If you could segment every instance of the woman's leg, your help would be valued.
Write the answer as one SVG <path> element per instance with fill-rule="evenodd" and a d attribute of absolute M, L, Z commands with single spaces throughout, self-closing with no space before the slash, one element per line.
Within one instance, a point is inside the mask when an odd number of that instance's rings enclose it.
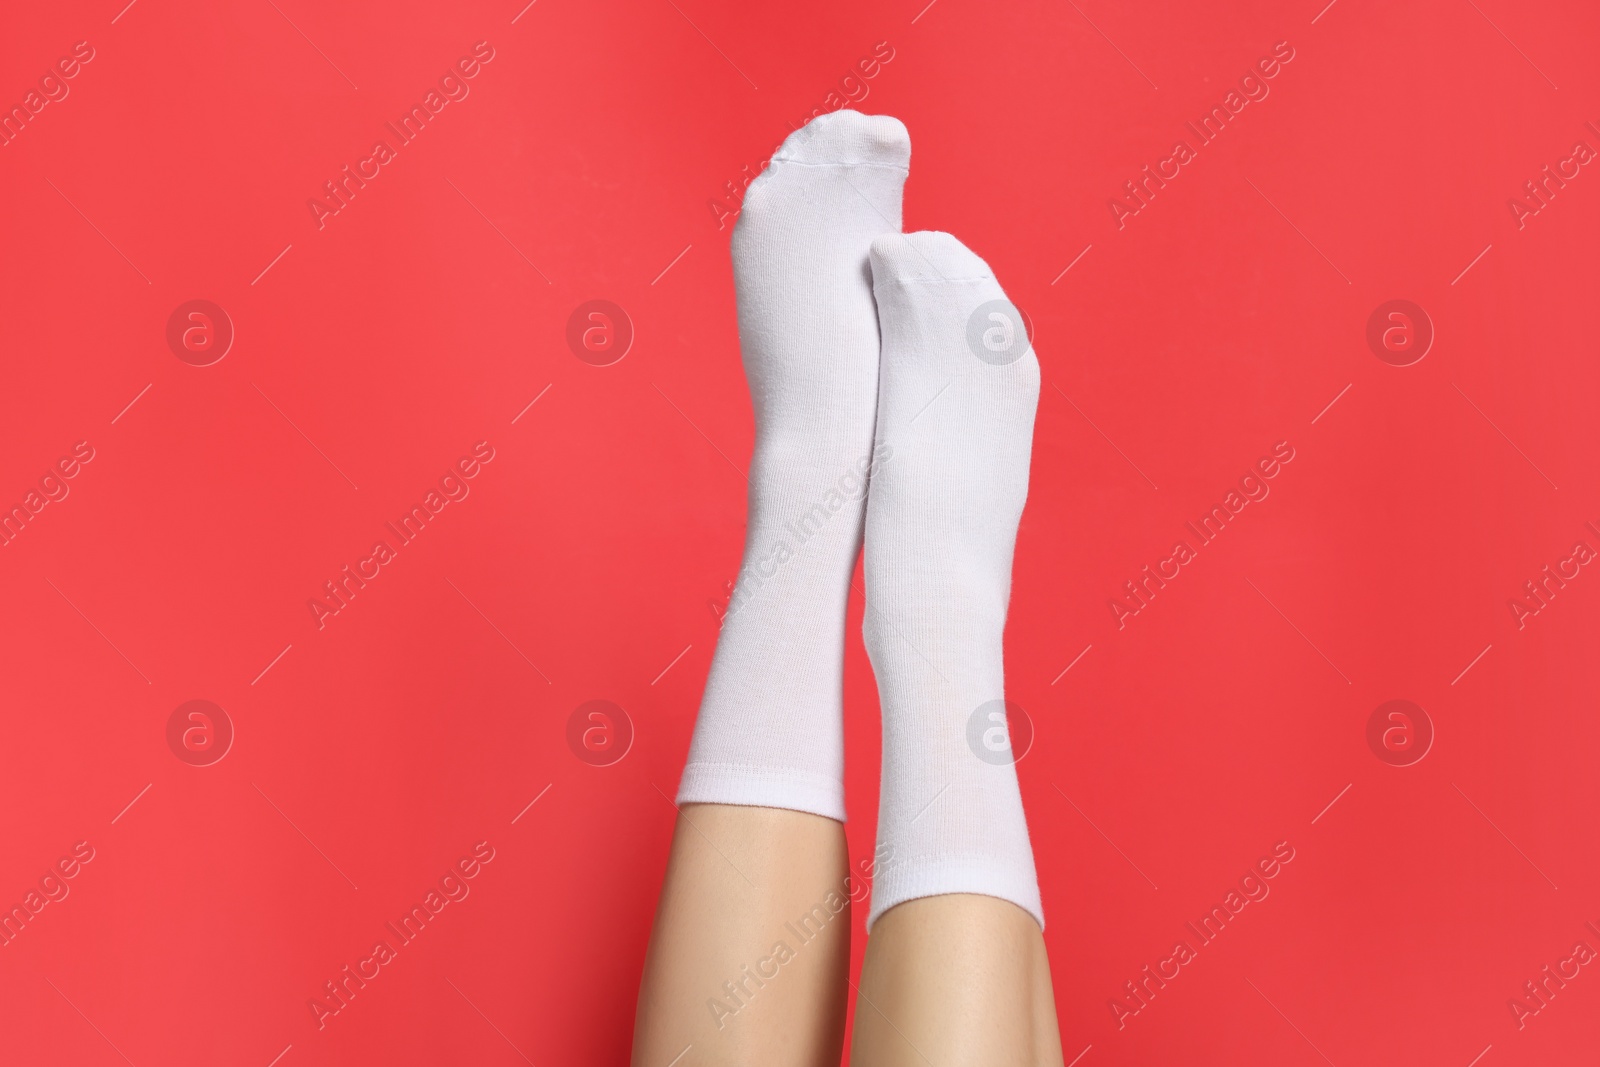
<path fill-rule="evenodd" d="M 869 277 L 868 252 L 873 237 L 899 229 L 910 141 L 898 120 L 838 110 L 793 133 L 749 190 L 731 242 L 742 357 L 757 419 L 744 559 L 718 642 L 676 801 L 682 806 L 640 1000 L 635 1067 L 705 1064 L 836 1064 L 841 1049 L 851 887 L 845 883 L 842 682 L 846 603 L 860 545 L 878 392 L 879 329 Z"/>
<path fill-rule="evenodd" d="M 846 883 L 847 853 L 842 823 L 816 815 L 774 808 L 697 804 L 682 807 L 647 957 L 637 1016 L 632 1067 L 759 1064 L 780 1067 L 836 1067 L 840 1060 L 845 1020 L 851 914 Z"/>
<path fill-rule="evenodd" d="M 949 234 L 925 232 L 875 239 L 871 254 L 882 341 L 876 451 L 887 456 L 871 487 L 865 536 L 866 642 L 878 684 L 884 731 L 878 854 L 866 964 L 855 1015 L 854 1066 L 1003 1064 L 1012 1067 L 1061 1063 L 1042 929 L 1043 914 L 1017 777 L 1004 684 L 1003 644 L 1014 544 L 1026 497 L 1040 371 L 1022 322 L 984 262 Z"/>
<path fill-rule="evenodd" d="M 1063 1063 L 1048 962 L 1040 928 L 1030 914 L 1007 901 L 974 894 L 947 894 L 910 900 L 887 911 L 873 926 L 858 994 L 851 1051 L 854 1067 L 926 1067 L 930 1064 L 1004 1064 L 1019 1067 L 1059 1067 Z"/>

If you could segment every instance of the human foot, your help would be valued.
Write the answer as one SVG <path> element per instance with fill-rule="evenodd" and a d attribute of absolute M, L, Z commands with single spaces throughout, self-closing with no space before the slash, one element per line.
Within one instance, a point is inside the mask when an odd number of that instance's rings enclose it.
<path fill-rule="evenodd" d="M 677 800 L 790 808 L 843 820 L 842 667 L 846 600 L 861 536 L 878 392 L 879 332 L 867 253 L 875 236 L 900 231 L 902 190 L 911 150 L 905 128 L 893 118 L 840 111 L 816 119 L 789 137 L 764 173 L 749 187 L 732 242 L 741 349 L 757 422 L 751 466 L 747 539 L 739 578 L 724 621 Z"/>

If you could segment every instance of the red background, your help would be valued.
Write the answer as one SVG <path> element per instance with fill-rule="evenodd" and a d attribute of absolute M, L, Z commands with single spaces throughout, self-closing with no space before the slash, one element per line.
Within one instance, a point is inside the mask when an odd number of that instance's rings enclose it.
<path fill-rule="evenodd" d="M 1600 581 L 1587 567 L 1519 631 L 1507 601 L 1600 523 L 1594 306 L 1600 177 L 1588 166 L 1520 230 L 1506 202 L 1581 139 L 1598 148 L 1600 11 L 1591 4 L 1453 0 L 1133 5 L 901 0 L 770 8 L 710 0 L 434 4 L 95 0 L 13 9 L 0 51 L 8 106 L 82 39 L 96 55 L 0 154 L 6 246 L 0 290 L 0 501 L 10 508 L 81 439 L 96 455 L 0 554 L 4 726 L 0 898 L 15 903 L 79 840 L 96 855 L 0 954 L 0 1059 L 79 1064 L 623 1063 L 639 973 L 669 840 L 673 794 L 740 547 L 751 416 L 738 359 L 726 229 L 712 209 L 883 40 L 893 49 L 859 108 L 904 119 L 914 144 L 905 226 L 953 231 L 985 256 L 1034 323 L 1045 380 L 1008 632 L 1009 692 L 1038 728 L 1020 774 L 1037 853 L 1065 1054 L 1080 1063 L 1532 1065 L 1591 1063 L 1600 1035 L 1600 968 L 1587 967 L 1520 1029 L 1506 1002 L 1600 924 L 1596 690 Z M 1120 631 L 1107 602 L 1279 440 L 1297 456 L 1220 537 Z M 320 1031 L 307 1003 L 480 840 L 496 851 L 470 888 Z M 307 602 L 480 440 L 496 455 L 421 536 L 319 631 Z M 1119 231 L 1108 202 L 1281 40 L 1296 55 L 1218 139 Z M 1108 1004 L 1280 840 L 1296 857 L 1218 940 L 1120 1029 Z M 307 203 L 480 40 L 495 56 L 420 136 L 319 230 Z M 852 855 L 870 854 L 876 802 L 877 714 L 855 604 L 846 672 Z M 1394 368 L 1366 347 L 1368 314 L 1396 297 L 1422 305 L 1438 334 L 1422 362 Z M 637 330 L 626 359 L 595 368 L 567 349 L 567 316 L 590 298 L 619 303 Z M 1391 698 L 1423 706 L 1438 735 L 1421 763 L 1390 767 L 1367 746 L 1367 718 Z M 166 346 L 168 315 L 196 297 L 224 307 L 237 337 L 220 363 L 191 367 Z M 637 735 L 621 763 L 588 766 L 565 741 L 571 710 L 597 697 L 624 707 Z M 191 767 L 167 747 L 167 718 L 192 698 L 217 702 L 237 732 L 221 762 Z"/>

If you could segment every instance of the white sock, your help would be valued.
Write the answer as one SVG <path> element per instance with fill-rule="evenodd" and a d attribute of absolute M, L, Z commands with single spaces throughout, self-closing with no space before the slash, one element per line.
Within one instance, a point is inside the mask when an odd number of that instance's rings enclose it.
<path fill-rule="evenodd" d="M 865 533 L 866 602 L 865 639 L 879 687 L 884 732 L 877 866 L 868 926 L 895 903 L 942 893 L 976 893 L 1011 900 L 1044 924 L 1033 859 L 1014 766 L 1004 733 L 1002 644 L 1017 527 L 1026 497 L 1040 371 L 1019 317 L 985 263 L 948 233 L 881 236 L 872 243 L 871 258 L 882 341 L 876 438 L 879 461 L 872 481 Z"/>
<path fill-rule="evenodd" d="M 756 434 L 750 473 L 748 528 L 743 563 L 721 631 L 677 800 L 789 808 L 844 821 L 842 671 L 846 602 L 861 539 L 878 391 L 879 334 L 867 255 L 874 236 L 900 232 L 902 190 L 909 160 L 909 138 L 899 120 L 845 110 L 819 117 L 789 137 L 766 170 L 748 189 L 732 241 L 741 351 L 755 412 Z"/>

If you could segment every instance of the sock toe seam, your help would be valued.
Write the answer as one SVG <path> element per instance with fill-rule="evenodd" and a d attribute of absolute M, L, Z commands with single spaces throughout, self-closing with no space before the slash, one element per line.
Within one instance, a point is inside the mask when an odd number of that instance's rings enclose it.
<path fill-rule="evenodd" d="M 996 280 L 992 275 L 972 276 L 966 276 L 950 278 L 940 276 L 928 277 L 909 277 L 897 275 L 891 275 L 881 280 L 902 283 L 952 283 L 990 282 Z"/>
<path fill-rule="evenodd" d="M 811 162 L 789 157 L 773 157 L 772 164 L 781 164 L 812 168 L 847 167 L 868 167 L 909 173 L 909 166 L 905 164 L 886 163 L 867 160 L 854 160 Z"/>

